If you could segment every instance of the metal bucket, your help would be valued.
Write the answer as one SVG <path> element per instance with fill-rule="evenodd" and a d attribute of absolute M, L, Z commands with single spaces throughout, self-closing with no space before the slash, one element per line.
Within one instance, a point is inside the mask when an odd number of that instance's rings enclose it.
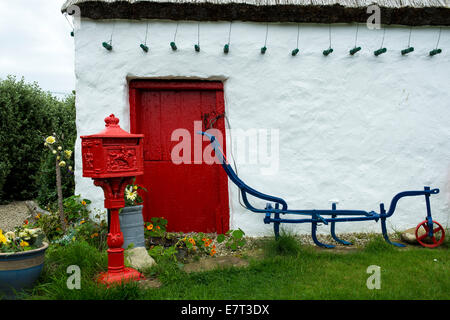
<path fill-rule="evenodd" d="M 124 239 L 124 243 L 122 248 L 126 249 L 132 243 L 135 245 L 132 247 L 145 247 L 144 228 L 144 224 L 143 217 L 142 213 L 143 205 L 137 205 L 139 206 L 124 207 L 119 215 L 121 231 L 122 231 Z"/>

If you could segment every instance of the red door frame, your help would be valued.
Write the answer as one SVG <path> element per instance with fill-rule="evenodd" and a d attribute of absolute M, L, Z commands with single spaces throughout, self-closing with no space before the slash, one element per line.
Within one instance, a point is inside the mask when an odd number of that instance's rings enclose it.
<path fill-rule="evenodd" d="M 223 83 L 219 81 L 187 80 L 152 80 L 137 79 L 129 81 L 130 124 L 130 133 L 136 133 L 137 127 L 137 121 L 138 105 L 140 98 L 140 90 L 177 90 L 181 91 L 198 90 L 202 91 L 207 90 L 216 91 L 216 106 L 218 114 L 225 114 Z M 220 193 L 219 197 L 220 201 L 219 207 L 216 210 L 216 229 L 217 233 L 226 233 L 229 229 L 229 207 L 228 184 L 228 177 L 222 168 L 219 168 L 219 177 L 220 183 L 219 187 Z M 223 134 L 223 150 L 226 155 L 226 141 L 225 122 L 223 116 L 216 121 L 216 126 Z M 212 164 L 218 166 L 221 164 Z"/>

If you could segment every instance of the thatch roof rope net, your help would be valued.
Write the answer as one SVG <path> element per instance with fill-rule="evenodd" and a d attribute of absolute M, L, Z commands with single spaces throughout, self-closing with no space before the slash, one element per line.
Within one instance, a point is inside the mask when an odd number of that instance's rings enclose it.
<path fill-rule="evenodd" d="M 189 4 L 212 4 L 216 5 L 233 4 L 244 4 L 258 6 L 294 5 L 303 6 L 325 6 L 340 5 L 346 7 L 355 8 L 368 7 L 369 5 L 376 4 L 381 7 L 390 8 L 399 8 L 410 7 L 415 8 L 438 7 L 449 7 L 450 5 L 449 1 L 441 0 L 67 0 L 61 9 L 64 11 L 70 6 L 86 2 L 99 2 L 108 3 L 127 2 L 130 4 L 134 4 L 139 2 L 158 3 Z"/>
<path fill-rule="evenodd" d="M 429 25 L 450 26 L 450 0 L 67 0 L 61 9 L 63 13 L 72 5 L 79 6 L 82 17 L 96 20 L 105 19 L 122 19 L 135 20 L 148 19 L 210 21 L 238 21 L 271 22 L 320 23 L 341 23 L 366 22 L 368 18 L 367 8 L 372 4 L 376 4 L 381 8 L 381 24 L 407 25 L 414 26 Z"/>

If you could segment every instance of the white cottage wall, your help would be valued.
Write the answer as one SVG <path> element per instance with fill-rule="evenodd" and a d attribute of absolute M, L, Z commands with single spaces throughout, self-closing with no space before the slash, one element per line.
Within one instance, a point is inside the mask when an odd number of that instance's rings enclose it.
<path fill-rule="evenodd" d="M 339 199 L 338 208 L 372 210 L 378 211 L 379 203 L 384 202 L 388 206 L 392 197 L 399 191 L 421 189 L 427 185 L 442 191 L 431 198 L 433 218 L 448 227 L 450 206 L 450 63 L 449 30 L 443 28 L 440 42 L 444 53 L 430 58 L 427 53 L 436 46 L 439 28 L 413 28 L 411 41 L 416 51 L 404 57 L 399 51 L 407 47 L 409 27 L 387 27 L 384 44 L 388 52 L 375 58 L 372 52 L 381 46 L 383 30 L 368 30 L 364 25 L 360 25 L 357 45 L 363 49 L 353 57 L 347 53 L 354 46 L 356 27 L 349 24 L 331 25 L 333 54 L 326 57 L 321 52 L 329 46 L 328 25 L 300 25 L 299 54 L 294 57 L 290 53 L 296 46 L 297 24 L 269 24 L 266 55 L 258 52 L 265 42 L 266 23 L 232 22 L 230 53 L 223 54 L 223 46 L 228 40 L 229 22 L 200 22 L 200 53 L 195 52 L 193 47 L 197 40 L 197 22 L 180 22 L 176 36 L 177 52 L 172 51 L 169 44 L 173 40 L 177 22 L 150 21 L 147 42 L 150 49 L 146 54 L 138 46 L 145 38 L 146 22 L 126 21 L 105 22 L 83 20 L 75 36 L 75 52 L 77 124 L 78 135 L 93 134 L 103 129 L 105 115 L 113 113 L 120 118 L 122 129 L 129 130 L 128 80 L 138 78 L 220 79 L 224 81 L 226 110 L 232 129 L 279 129 L 279 169 L 275 175 L 262 175 L 260 169 L 267 164 L 239 164 L 239 176 L 259 191 L 286 198 L 291 208 L 331 208 L 330 199 Z M 263 216 L 248 211 L 239 206 L 237 188 L 230 181 L 230 224 L 233 229 L 239 227 L 251 236 L 272 234 L 272 225 L 263 225 Z M 426 215 L 423 197 L 402 199 L 393 217 L 387 220 L 390 231 L 406 229 L 417 225 Z M 103 193 L 90 179 L 82 177 L 80 139 L 75 147 L 76 167 L 76 193 L 93 200 L 92 207 L 103 210 Z M 374 222 L 338 223 L 337 232 L 355 232 L 380 231 L 380 225 Z M 288 226 L 298 232 L 311 232 L 309 225 Z M 112 51 L 105 50 L 100 44 L 110 39 L 112 31 Z M 245 155 L 234 152 L 234 157 L 242 159 Z M 228 157 L 232 147 L 228 138 Z M 328 232 L 328 228 L 322 227 L 318 231 Z"/>

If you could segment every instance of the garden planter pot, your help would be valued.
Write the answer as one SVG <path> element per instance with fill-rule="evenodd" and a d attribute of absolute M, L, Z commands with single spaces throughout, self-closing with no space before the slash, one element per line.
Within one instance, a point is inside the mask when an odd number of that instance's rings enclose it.
<path fill-rule="evenodd" d="M 45 256 L 45 252 L 49 244 L 44 242 L 41 248 L 23 252 L 11 253 L 0 253 L 0 295 L 10 299 L 15 297 L 14 291 L 19 291 L 23 289 L 31 288 L 40 275 L 44 264 Z"/>
<path fill-rule="evenodd" d="M 134 247 L 145 247 L 144 228 L 144 223 L 142 213 L 143 205 L 124 207 L 119 215 L 121 231 L 122 231 L 124 239 L 124 243 L 122 248 L 126 249 L 132 242 L 134 245 Z"/>

